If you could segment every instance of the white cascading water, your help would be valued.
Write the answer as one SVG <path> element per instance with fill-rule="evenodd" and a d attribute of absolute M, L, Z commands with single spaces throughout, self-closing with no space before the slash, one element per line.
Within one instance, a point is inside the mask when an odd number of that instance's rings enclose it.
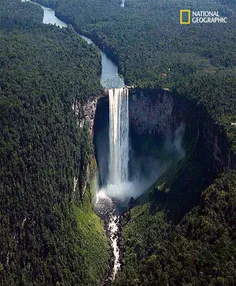
<path fill-rule="evenodd" d="M 114 161 L 110 166 L 109 177 L 110 178 L 109 182 L 113 184 L 112 190 L 114 186 L 114 194 L 116 194 L 116 185 L 120 182 L 125 182 L 128 178 L 128 139 L 129 135 L 128 106 L 128 90 L 125 88 L 115 88 L 109 91 L 109 101 L 113 102 L 110 112 L 110 123 L 113 122 L 112 133 L 110 136 L 110 147 L 114 155 Z M 118 243 L 119 219 L 119 215 L 115 205 L 108 195 L 107 188 L 103 188 L 98 191 L 95 204 L 95 208 L 107 224 L 107 228 L 113 249 L 114 263 L 112 271 L 106 279 L 105 283 L 109 280 L 114 280 L 117 273 L 120 267 L 120 251 Z M 119 77 L 117 66 L 111 62 L 103 52 L 101 52 L 102 60 L 102 68 L 101 83 L 104 88 L 112 86 L 124 86 L 124 80 Z M 48 24 L 55 24 L 60 27 L 67 27 L 67 24 L 59 20 L 55 15 L 55 11 L 37 4 L 43 8 L 44 12 L 43 23 Z M 79 35 L 89 44 L 93 43 L 89 38 Z M 74 177 L 74 190 L 75 190 L 78 178 Z M 22 2 L 32 2 L 29 0 L 22 0 Z M 112 157 L 110 155 L 110 162 L 113 161 Z M 124 1 L 122 1 L 123 5 L 124 7 Z M 102 285 L 106 285 L 103 282 Z M 23 226 L 25 219 L 22 225 Z"/>
<path fill-rule="evenodd" d="M 128 98 L 128 89 L 124 87 L 125 88 L 117 88 L 109 89 L 109 147 L 110 151 L 109 162 L 109 167 L 108 184 L 112 185 L 117 187 L 124 183 L 128 181 L 128 172 L 129 150 L 129 121 Z"/>
<path fill-rule="evenodd" d="M 112 247 L 113 248 L 114 262 L 112 273 L 110 277 L 113 281 L 120 267 L 120 251 L 118 243 L 119 221 L 119 215 L 115 205 L 111 197 L 116 198 L 123 199 L 127 190 L 127 186 L 129 173 L 128 171 L 129 155 L 129 120 L 128 97 L 128 89 L 124 87 L 122 88 L 117 88 L 109 89 L 109 149 L 108 178 L 107 186 L 102 188 L 98 191 L 95 206 L 95 207 L 102 218 L 103 216 L 107 222 L 108 231 Z"/>
<path fill-rule="evenodd" d="M 109 89 L 109 162 L 108 166 L 109 168 L 108 180 L 108 184 L 106 190 L 108 196 L 118 197 L 121 199 L 123 198 L 126 191 L 126 187 L 125 187 L 128 182 L 129 174 L 128 170 L 129 156 L 129 112 L 128 89 L 125 87 L 121 88 L 117 88 Z M 118 232 L 119 216 L 111 215 L 109 223 L 109 228 L 111 235 L 112 244 L 114 257 L 113 278 L 115 278 L 116 274 L 120 267 L 120 251 L 118 245 Z"/>

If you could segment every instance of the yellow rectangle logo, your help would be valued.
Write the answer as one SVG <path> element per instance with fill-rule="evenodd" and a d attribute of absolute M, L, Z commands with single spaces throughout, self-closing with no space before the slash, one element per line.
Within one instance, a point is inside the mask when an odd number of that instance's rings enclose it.
<path fill-rule="evenodd" d="M 180 10 L 180 24 L 186 25 L 190 24 L 191 20 L 191 11 L 189 10 Z M 186 13 L 187 13 L 187 21 L 183 21 L 183 14 Z"/>

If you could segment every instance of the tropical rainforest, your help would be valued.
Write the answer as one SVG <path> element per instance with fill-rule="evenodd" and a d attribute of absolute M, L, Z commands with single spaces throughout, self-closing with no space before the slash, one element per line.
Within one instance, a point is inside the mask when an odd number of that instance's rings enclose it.
<path fill-rule="evenodd" d="M 73 25 L 76 30 L 88 36 L 118 64 L 120 72 L 124 75 L 127 84 L 134 85 L 139 87 L 154 88 L 161 87 L 179 91 L 194 99 L 212 114 L 218 123 L 223 125 L 230 138 L 235 152 L 236 148 L 235 128 L 230 123 L 236 121 L 235 115 L 236 57 L 235 51 L 236 33 L 236 1 L 211 1 L 182 0 L 177 2 L 161 0 L 160 1 L 152 0 L 145 1 L 139 0 L 127 0 L 124 9 L 120 8 L 120 0 L 102 0 L 92 1 L 82 0 L 37 0 L 37 2 L 54 8 L 60 18 Z M 220 15 L 228 17 L 227 24 L 209 25 L 203 24 L 179 25 L 179 13 L 180 9 L 219 11 Z"/>
<path fill-rule="evenodd" d="M 88 36 L 116 62 L 127 84 L 146 89 L 166 89 L 190 108 L 184 141 L 186 156 L 171 166 L 145 194 L 130 203 L 122 218 L 120 244 L 122 251 L 122 266 L 113 285 L 235 285 L 236 269 L 236 170 L 236 0 L 182 0 L 178 1 L 162 0 L 126 0 L 125 7 L 121 9 L 119 0 L 36 0 L 41 4 L 52 7 L 60 18 L 73 25 L 74 29 Z M 76 101 L 84 105 L 90 96 L 103 93 L 99 84 L 100 60 L 98 50 L 93 46 L 88 46 L 76 36 L 71 26 L 65 29 L 42 25 L 42 10 L 37 6 L 15 0 L 9 1 L 0 0 L 0 7 L 0 76 L 1 136 L 0 140 L 1 164 L 0 202 L 1 206 L 0 277 L 2 285 L 99 285 L 106 271 L 109 249 L 102 222 L 94 213 L 91 206 L 91 190 L 86 178 L 86 170 L 94 152 L 87 124 L 81 128 L 77 124 L 71 105 Z M 179 9 L 219 11 L 221 15 L 228 17 L 228 24 L 213 24 L 179 25 Z M 223 161 L 213 154 L 218 147 L 215 137 L 221 139 Z M 74 192 L 74 177 L 78 178 L 78 184 Z"/>
<path fill-rule="evenodd" d="M 72 109 L 73 101 L 84 102 L 88 97 L 101 92 L 99 80 L 100 66 L 100 58 L 97 49 L 89 46 L 77 36 L 71 28 L 63 29 L 42 24 L 43 10 L 36 5 L 14 1 L 0 1 L 0 113 L 1 123 L 0 152 L 1 156 L 0 187 L 0 285 L 98 285 L 105 273 L 109 254 L 109 246 L 102 221 L 94 214 L 91 204 L 91 188 L 86 182 L 86 172 L 93 149 L 87 125 L 81 128 L 77 125 L 77 120 Z M 78 179 L 77 186 L 74 186 L 74 178 Z"/>
<path fill-rule="evenodd" d="M 120 73 L 124 75 L 127 84 L 146 89 L 166 88 L 187 106 L 195 106 L 188 111 L 186 133 L 184 139 L 186 154 L 185 158 L 171 167 L 161 177 L 148 192 L 130 204 L 130 209 L 125 213 L 121 229 L 121 244 L 123 251 L 122 268 L 114 285 L 234 285 L 236 273 L 235 257 L 236 253 L 235 242 L 235 212 L 235 178 L 236 156 L 236 132 L 235 128 L 236 116 L 236 60 L 235 56 L 236 44 L 236 1 L 206 1 L 184 0 L 179 1 L 127 0 L 124 9 L 120 7 L 120 1 L 58 0 L 38 0 L 36 1 L 53 7 L 58 15 L 77 30 L 88 36 L 118 64 Z M 218 11 L 221 16 L 227 17 L 227 24 L 213 24 L 179 25 L 179 9 Z M 222 140 L 222 150 L 228 154 L 228 162 L 218 168 L 214 156 L 208 155 L 213 152 L 209 145 L 218 135 Z"/>

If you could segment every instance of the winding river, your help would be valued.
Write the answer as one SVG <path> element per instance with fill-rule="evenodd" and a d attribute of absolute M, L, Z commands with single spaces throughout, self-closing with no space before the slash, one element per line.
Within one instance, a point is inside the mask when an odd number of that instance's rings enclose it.
<path fill-rule="evenodd" d="M 110 198 L 106 196 L 105 192 L 98 192 L 95 204 L 95 210 L 103 219 L 105 223 L 108 235 L 111 241 L 111 246 L 113 250 L 113 258 L 114 256 L 113 268 L 108 270 L 110 271 L 101 285 L 105 285 L 107 280 L 114 280 L 115 276 L 120 268 L 120 251 L 118 245 L 119 218 L 119 215 L 115 206 L 115 205 Z M 102 65 L 101 74 L 101 85 L 105 88 L 116 88 L 124 86 L 124 80 L 119 76 L 118 72 L 118 68 L 115 63 L 110 60 L 104 52 L 99 49 L 101 56 L 101 67 Z M 51 9 L 34 2 L 31 3 L 41 6 L 44 11 L 43 22 L 45 24 L 49 24 L 56 25 L 61 28 L 66 28 L 68 25 L 55 16 L 55 11 Z M 77 34 L 89 44 L 95 45 L 92 40 L 78 33 Z M 124 7 L 125 0 L 122 0 L 121 6 Z M 22 2 L 32 2 L 29 0 L 22 0 Z"/>
<path fill-rule="evenodd" d="M 105 88 L 114 88 L 123 87 L 124 85 L 124 80 L 119 76 L 118 72 L 118 68 L 116 64 L 110 60 L 104 52 L 99 49 L 101 56 L 101 64 L 102 68 L 101 75 L 101 85 Z M 44 12 L 43 23 L 46 24 L 50 24 L 59 26 L 61 28 L 69 26 L 64 22 L 59 19 L 55 16 L 55 11 L 49 8 L 39 5 L 43 8 Z M 78 33 L 77 34 L 89 44 L 90 44 L 94 45 L 93 41 L 87 37 L 84 36 Z"/>

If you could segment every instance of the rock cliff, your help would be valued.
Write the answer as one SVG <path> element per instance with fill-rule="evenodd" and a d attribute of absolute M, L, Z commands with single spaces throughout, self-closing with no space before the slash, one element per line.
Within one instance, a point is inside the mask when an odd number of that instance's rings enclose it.
<path fill-rule="evenodd" d="M 183 123 L 185 124 L 186 130 L 184 138 L 184 143 L 186 147 L 189 146 L 195 157 L 199 159 L 204 165 L 207 164 L 209 172 L 213 172 L 215 175 L 219 173 L 236 167 L 234 158 L 230 151 L 230 145 L 221 127 L 216 124 L 204 110 L 202 106 L 198 105 L 194 102 L 187 99 L 178 94 L 174 94 L 164 90 L 153 90 L 137 89 L 135 88 L 130 90 L 130 119 L 131 127 L 138 135 L 146 134 L 150 134 L 158 136 L 163 136 L 167 134 L 174 136 L 174 131 Z"/>

